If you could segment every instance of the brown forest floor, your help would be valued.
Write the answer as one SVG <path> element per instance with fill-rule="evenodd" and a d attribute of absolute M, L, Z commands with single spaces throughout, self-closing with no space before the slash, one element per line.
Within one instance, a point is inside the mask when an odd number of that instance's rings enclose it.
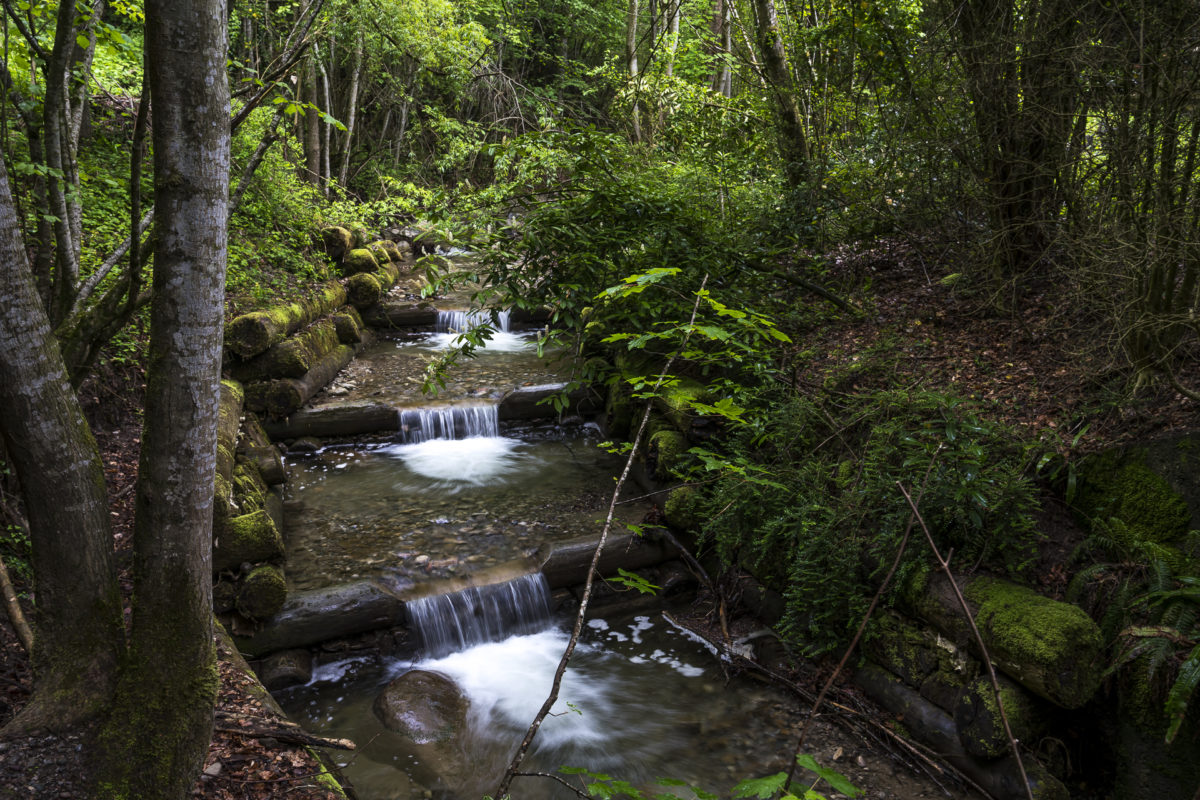
<path fill-rule="evenodd" d="M 826 282 L 862 302 L 870 313 L 864 320 L 845 317 L 813 327 L 795 342 L 795 380 L 821 383 L 840 367 L 868 357 L 893 378 L 930 389 L 951 391 L 978 400 L 986 413 L 1048 440 L 1068 458 L 1105 445 L 1196 426 L 1198 406 L 1163 387 L 1151 387 L 1139 397 L 1123 396 L 1128 376 L 1120 370 L 1109 333 L 1086 315 L 1071 310 L 1083 307 L 1075 287 L 1048 280 L 1028 281 L 1016 313 L 998 313 L 986 299 L 941 280 L 964 255 L 932 239 L 889 239 L 828 253 Z M 192 796 L 216 800 L 281 798 L 308 800 L 333 796 L 312 778 L 324 767 L 306 750 L 270 738 L 238 732 L 238 724 L 223 723 L 215 734 L 203 776 L 196 783 Z M 127 552 L 132 532 L 133 496 L 139 445 L 141 372 L 135 367 L 108 367 L 84 387 L 84 402 L 106 464 L 117 553 Z M 69 784 L 81 757 L 75 741 L 48 737 L 36 741 L 0 742 L 0 798 L 82 797 Z M 5 619 L 0 619 L 0 727 L 12 718 L 29 696 L 29 664 Z M 1049 539 L 1038 579 L 1051 594 L 1061 592 L 1066 580 L 1061 568 L 1075 534 L 1065 511 L 1050 503 L 1042 514 Z M 259 717 L 267 713 L 247 689 L 240 674 L 223 661 L 219 706 L 222 718 Z M 838 389 L 851 392 L 871 384 L 870 370 L 848 375 Z M 1200 386 L 1200 366 L 1182 378 Z M 1086 425 L 1086 433 L 1072 450 L 1072 440 Z"/>

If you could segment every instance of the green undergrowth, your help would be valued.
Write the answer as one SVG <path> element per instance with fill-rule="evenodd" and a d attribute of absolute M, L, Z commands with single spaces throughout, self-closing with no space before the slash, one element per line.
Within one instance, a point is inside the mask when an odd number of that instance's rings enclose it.
<path fill-rule="evenodd" d="M 838 648 L 862 616 L 870 596 L 890 564 L 912 514 L 899 486 L 920 497 L 921 513 L 943 552 L 954 551 L 954 563 L 965 570 L 982 564 L 1016 574 L 1032 559 L 1038 537 L 1031 516 L 1037 505 L 1035 488 L 1025 474 L 1026 452 L 1015 433 L 949 395 L 920 390 L 884 389 L 856 395 L 806 395 L 779 385 L 762 390 L 754 423 L 732 429 L 721 448 L 740 469 L 724 469 L 712 477 L 703 458 L 688 477 L 702 487 L 695 518 L 704 520 L 701 537 L 727 561 L 744 565 L 785 596 L 783 632 L 811 654 Z M 894 587 L 931 561 L 919 529 L 915 528 Z"/>

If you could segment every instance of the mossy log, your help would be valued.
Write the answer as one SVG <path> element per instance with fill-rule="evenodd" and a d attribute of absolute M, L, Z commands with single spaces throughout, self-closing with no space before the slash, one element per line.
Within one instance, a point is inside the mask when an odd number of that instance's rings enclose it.
<path fill-rule="evenodd" d="M 1021 779 L 1019 767 L 1011 754 L 1003 758 L 985 761 L 973 757 L 965 751 L 960 741 L 954 720 L 947 712 L 926 700 L 900 679 L 878 666 L 869 663 L 854 672 L 854 680 L 872 699 L 903 720 L 904 727 L 913 737 L 938 753 L 949 763 L 975 782 L 996 800 L 1023 800 L 1031 796 L 1036 800 L 1069 800 L 1070 794 L 1064 785 L 1049 773 L 1043 765 L 1027 753 L 1021 754 L 1028 779 L 1028 791 Z"/>
<path fill-rule="evenodd" d="M 960 739 L 966 751 L 972 755 L 985 759 L 1000 758 L 1011 751 L 991 680 L 980 676 L 967 684 L 961 693 L 953 712 Z M 1004 710 L 1015 738 L 1021 742 L 1033 742 L 1046 729 L 1051 711 L 1045 702 L 1004 676 L 998 676 Z"/>
<path fill-rule="evenodd" d="M 352 583 L 306 591 L 290 592 L 282 609 L 251 637 L 237 639 L 239 647 L 243 652 L 253 655 L 263 655 L 281 650 L 304 647 L 365 632 L 404 624 L 406 617 L 404 601 L 382 585 L 370 580 L 363 580 Z"/>
<path fill-rule="evenodd" d="M 265 423 L 266 430 L 276 440 L 290 440 L 304 437 L 335 438 L 385 431 L 397 431 L 399 426 L 398 410 L 393 406 L 374 404 L 350 404 L 306 409 L 296 412 L 285 419 L 269 420 Z"/>
<path fill-rule="evenodd" d="M 404 258 L 404 250 L 394 241 L 387 239 L 383 239 L 372 243 L 371 247 L 378 251 L 380 250 L 385 253 L 390 261 L 395 262 L 401 262 Z"/>
<path fill-rule="evenodd" d="M 232 518 L 215 539 L 213 545 L 212 565 L 214 573 L 235 568 L 246 562 L 255 563 L 282 559 L 284 554 L 282 538 L 270 514 L 264 508 Z"/>
<path fill-rule="evenodd" d="M 268 487 L 256 463 L 244 454 L 239 456 L 233 475 L 233 491 L 235 504 L 243 514 L 263 508 L 268 491 Z"/>
<path fill-rule="evenodd" d="M 235 363 L 230 367 L 230 374 L 236 379 L 245 383 L 282 378 L 301 378 L 324 356 L 340 344 L 336 323 L 329 318 L 319 320 L 296 334 L 274 345 L 262 353 L 246 361 Z"/>
<path fill-rule="evenodd" d="M 1103 666 L 1106 662 L 1101 633 L 1095 622 L 1076 606 L 1046 598 L 1029 589 L 1004 580 L 987 577 L 959 578 L 958 583 L 970 605 L 981 635 L 997 668 L 1037 695 L 1065 708 L 1079 708 L 1093 696 L 1100 683 Z M 913 611 L 956 643 L 980 655 L 966 619 L 946 577 L 939 572 L 929 578 L 922 590 L 906 593 Z"/>
<path fill-rule="evenodd" d="M 602 575 L 615 574 L 618 569 L 632 570 L 655 565 L 680 556 L 679 548 L 672 542 L 648 532 L 646 535 L 624 534 L 609 537 L 598 565 L 598 572 Z M 579 539 L 553 544 L 542 560 L 541 570 L 551 589 L 573 586 L 584 582 L 598 541 L 597 537 L 584 537 Z"/>
<path fill-rule="evenodd" d="M 349 251 L 343 256 L 341 264 L 341 272 L 344 277 L 349 277 L 362 273 L 369 273 L 378 270 L 380 265 L 373 252 L 369 249 L 360 247 Z"/>
<path fill-rule="evenodd" d="M 287 592 L 283 572 L 279 568 L 272 565 L 260 565 L 251 570 L 242 581 L 237 593 L 235 606 L 238 613 L 251 620 L 264 620 L 276 614 L 282 607 L 286 599 Z"/>
<path fill-rule="evenodd" d="M 353 275 L 346 281 L 347 296 L 349 303 L 355 308 L 360 310 L 369 308 L 379 302 L 399 279 L 400 271 L 396 265 L 388 263 L 371 272 L 364 272 Z"/>
<path fill-rule="evenodd" d="M 357 309 L 352 306 L 346 306 L 329 316 L 334 325 L 338 340 L 341 344 L 352 345 L 363 342 L 364 323 Z"/>
<path fill-rule="evenodd" d="M 335 262 L 340 260 L 346 252 L 353 247 L 353 235 L 347 228 L 339 226 L 331 226 L 323 229 L 320 234 L 322 246 L 328 257 Z"/>
<path fill-rule="evenodd" d="M 555 417 L 560 413 L 548 399 L 562 393 L 567 384 L 546 384 L 544 385 L 520 387 L 506 393 L 501 399 L 498 410 L 499 420 L 507 420 L 535 419 Z M 600 408 L 600 398 L 587 387 L 581 387 L 568 392 L 566 409 L 576 413 L 592 413 Z"/>
<path fill-rule="evenodd" d="M 277 486 L 286 482 L 286 472 L 281 455 L 277 447 L 269 444 L 265 446 L 254 446 L 243 449 L 242 454 L 255 464 L 267 486 Z"/>
<path fill-rule="evenodd" d="M 674 469 L 681 461 L 683 454 L 687 452 L 689 446 L 683 434 L 673 429 L 666 428 L 656 432 L 649 437 L 646 455 L 646 465 L 656 479 L 660 481 L 668 481 L 672 479 Z"/>
<path fill-rule="evenodd" d="M 287 305 L 277 306 L 236 317 L 227 327 L 225 334 L 225 346 L 241 358 L 249 358 L 263 352 L 304 326 L 345 304 L 347 292 L 340 282 L 334 281 L 318 286 L 310 297 Z"/>
<path fill-rule="evenodd" d="M 261 419 L 253 412 L 245 409 L 242 418 L 241 434 L 238 441 L 238 449 L 241 453 L 247 448 L 267 446 L 271 445 L 271 440 L 263 426 Z"/>
<path fill-rule="evenodd" d="M 217 474 L 225 478 L 227 483 L 230 479 L 234 468 L 236 448 L 244 399 L 244 391 L 239 383 L 223 379 L 220 384 L 219 410 L 217 430 Z"/>
<path fill-rule="evenodd" d="M 428 327 L 436 325 L 439 311 L 427 303 L 400 303 L 383 301 L 369 308 L 363 315 L 364 323 L 373 328 L 391 329 L 396 328 Z"/>
<path fill-rule="evenodd" d="M 979 674 L 980 664 L 965 651 L 932 631 L 912 624 L 895 613 L 885 612 L 874 617 L 871 635 L 863 643 L 863 654 L 899 677 L 926 699 L 953 714 L 966 685 Z"/>
<path fill-rule="evenodd" d="M 300 379 L 284 379 L 260 382 L 248 385 L 246 391 L 247 404 L 253 411 L 264 411 L 274 417 L 285 417 L 295 412 L 337 376 L 353 359 L 355 351 L 352 347 L 340 344 L 314 365 L 312 369 Z"/>

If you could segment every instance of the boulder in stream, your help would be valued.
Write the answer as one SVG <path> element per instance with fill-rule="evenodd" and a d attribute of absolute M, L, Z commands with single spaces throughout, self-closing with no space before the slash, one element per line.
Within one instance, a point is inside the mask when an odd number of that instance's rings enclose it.
<path fill-rule="evenodd" d="M 450 742 L 465 732 L 468 700 L 450 678 L 440 673 L 426 670 L 411 670 L 392 681 L 376 699 L 372 710 L 385 727 L 408 738 L 415 744 L 424 745 Z"/>

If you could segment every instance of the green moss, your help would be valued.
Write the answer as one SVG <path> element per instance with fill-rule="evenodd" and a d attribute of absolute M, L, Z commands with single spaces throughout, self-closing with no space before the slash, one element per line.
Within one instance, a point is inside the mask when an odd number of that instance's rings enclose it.
<path fill-rule="evenodd" d="M 1095 622 L 1076 606 L 1046 598 L 1027 588 L 1006 581 L 983 577 L 969 582 L 963 595 L 977 607 L 976 622 L 989 646 L 993 658 L 1005 663 L 1007 671 L 1027 686 L 1066 708 L 1076 708 L 1088 700 L 1099 686 L 1103 661 L 1103 643 L 1101 633 Z"/>
<path fill-rule="evenodd" d="M 665 389 L 654 401 L 656 409 L 679 430 L 686 430 L 690 428 L 692 419 L 695 413 L 692 409 L 692 403 L 704 399 L 707 393 L 706 387 L 694 380 L 682 377 L 676 385 Z"/>
<path fill-rule="evenodd" d="M 679 530 L 695 530 L 698 526 L 697 510 L 699 497 L 695 488 L 691 486 L 679 486 L 672 490 L 668 495 L 663 507 L 664 515 L 669 525 Z"/>
<path fill-rule="evenodd" d="M 351 276 L 356 274 L 375 271 L 379 268 L 379 264 L 374 254 L 371 250 L 364 248 L 357 248 L 346 253 L 342 261 L 341 268 L 343 276 Z"/>
<path fill-rule="evenodd" d="M 282 607 L 286 599 L 287 591 L 283 573 L 279 568 L 269 565 L 262 565 L 253 569 L 245 578 L 237 593 L 236 604 L 237 611 L 250 620 L 265 620 L 277 613 Z"/>
<path fill-rule="evenodd" d="M 649 439 L 648 448 L 648 462 L 653 468 L 654 477 L 661 481 L 669 480 L 672 476 L 675 468 L 679 463 L 682 456 L 688 449 L 688 443 L 685 437 L 677 431 L 672 429 L 662 429 L 653 434 Z"/>
<path fill-rule="evenodd" d="M 352 306 L 347 306 L 331 316 L 331 320 L 334 326 L 338 340 L 341 344 L 352 345 L 362 342 L 362 332 L 364 328 L 364 324 L 358 310 Z"/>
<path fill-rule="evenodd" d="M 284 552 L 282 538 L 271 517 L 263 508 L 250 513 L 231 518 L 223 530 L 219 532 L 213 548 L 213 572 L 234 568 L 245 562 L 253 563 L 281 559 Z"/>
<path fill-rule="evenodd" d="M 325 227 L 321 232 L 321 241 L 327 255 L 334 260 L 338 259 L 353 246 L 353 237 L 350 231 L 344 227 L 338 226 Z"/>
<path fill-rule="evenodd" d="M 351 276 L 347 282 L 347 291 L 349 302 L 357 308 L 368 308 L 378 302 L 383 293 L 382 287 L 373 273 L 361 272 Z"/>
<path fill-rule="evenodd" d="M 1113 450 L 1097 455 L 1085 462 L 1081 470 L 1083 481 L 1076 506 L 1088 520 L 1119 518 L 1138 539 L 1157 543 L 1166 543 L 1178 540 L 1190 530 L 1192 515 L 1185 501 L 1164 478 L 1148 466 L 1144 450 L 1121 452 Z"/>

